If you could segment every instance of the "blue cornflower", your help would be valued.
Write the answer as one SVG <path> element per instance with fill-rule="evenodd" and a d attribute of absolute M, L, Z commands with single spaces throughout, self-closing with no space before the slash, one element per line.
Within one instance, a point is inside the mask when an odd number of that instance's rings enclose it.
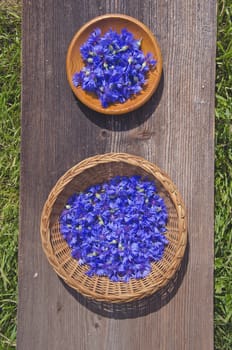
<path fill-rule="evenodd" d="M 101 30 L 98 28 L 96 28 L 90 35 L 87 41 L 88 44 L 91 45 L 95 44 L 97 43 L 99 39 L 101 34 Z"/>
<path fill-rule="evenodd" d="M 151 272 L 151 262 L 161 260 L 168 241 L 165 236 L 168 213 L 163 199 L 159 196 L 154 182 L 136 175 L 131 177 L 121 176 L 116 176 L 109 181 L 91 186 L 84 192 L 70 196 L 60 218 L 60 230 L 71 249 L 73 258 L 77 259 L 79 264 L 88 266 L 87 275 L 91 277 L 95 275 L 108 277 L 112 281 L 128 282 L 132 278 L 144 278 Z"/>
<path fill-rule="evenodd" d="M 85 64 L 81 71 L 73 75 L 73 83 L 75 87 L 81 86 L 86 91 L 95 93 L 104 108 L 108 107 L 111 103 L 123 103 L 134 95 L 141 92 L 146 81 L 148 71 L 155 67 L 157 63 L 150 52 L 145 56 L 141 49 L 141 43 L 142 39 L 136 40 L 130 32 L 124 28 L 120 34 L 110 28 L 102 37 L 100 28 L 96 28 L 90 35 L 86 42 L 81 46 L 80 50 L 81 56 Z"/>

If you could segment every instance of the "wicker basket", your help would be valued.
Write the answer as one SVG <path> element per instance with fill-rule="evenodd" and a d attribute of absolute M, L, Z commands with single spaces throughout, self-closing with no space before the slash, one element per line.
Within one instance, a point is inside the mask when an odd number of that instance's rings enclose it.
<path fill-rule="evenodd" d="M 173 277 L 179 266 L 184 254 L 187 240 L 185 209 L 181 198 L 175 186 L 166 174 L 161 171 L 158 167 L 142 158 L 136 156 L 123 153 L 109 153 L 111 154 L 99 155 L 87 159 L 76 165 L 65 173 L 59 180 L 52 190 L 44 206 L 41 219 L 41 231 L 42 245 L 45 253 L 50 263 L 58 275 L 70 286 L 83 295 L 99 301 L 106 301 L 115 303 L 128 302 L 143 298 L 152 294 L 166 285 L 169 280 Z M 108 277 L 88 277 L 85 273 L 88 267 L 79 265 L 77 261 L 71 257 L 71 251 L 66 242 L 62 237 L 59 228 L 59 216 L 69 196 L 76 192 L 85 190 L 89 185 L 104 182 L 116 175 L 135 175 L 148 176 L 149 179 L 155 180 L 159 195 L 164 198 L 168 211 L 167 236 L 169 243 L 165 249 L 164 257 L 158 262 L 152 263 L 152 271 L 147 277 L 140 279 L 131 279 L 128 283 L 120 282 L 112 282 Z"/>

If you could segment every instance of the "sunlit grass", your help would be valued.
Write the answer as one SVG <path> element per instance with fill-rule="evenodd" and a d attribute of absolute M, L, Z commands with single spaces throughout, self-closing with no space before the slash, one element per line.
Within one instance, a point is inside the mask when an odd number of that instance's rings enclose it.
<path fill-rule="evenodd" d="M 218 1 L 218 24 L 217 47 L 216 93 L 216 144 L 215 175 L 215 349 L 220 350 L 232 350 L 232 3 L 230 0 Z"/>
<path fill-rule="evenodd" d="M 0 206 L 0 350 L 15 349 L 16 329 L 17 291 L 17 250 L 18 228 L 19 179 L 19 152 L 20 130 L 20 41 L 21 37 L 20 28 L 21 18 L 20 13 L 20 9 L 16 2 L 11 1 L 10 7 L 8 7 L 9 2 L 3 1 L 0 4 L 0 191 L 1 195 Z"/>

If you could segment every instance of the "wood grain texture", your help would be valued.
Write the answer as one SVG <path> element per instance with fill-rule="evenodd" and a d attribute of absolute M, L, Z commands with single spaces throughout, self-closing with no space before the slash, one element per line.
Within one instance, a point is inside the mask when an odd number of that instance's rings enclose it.
<path fill-rule="evenodd" d="M 123 1 L 113 0 L 98 1 L 23 0 L 22 132 L 19 264 L 19 297 L 17 350 L 63 349 L 94 350 L 148 350 L 152 349 L 173 350 L 213 350 L 213 253 L 214 135 L 214 81 L 215 75 L 216 1 L 183 0 L 167 1 L 133 0 Z M 103 308 L 96 313 L 86 300 L 79 299 L 63 284 L 50 267 L 42 250 L 39 230 L 42 207 L 51 189 L 58 179 L 66 170 L 86 157 L 104 152 L 127 152 L 141 156 L 156 164 L 169 174 L 181 193 L 187 208 L 188 216 L 189 254 L 186 272 L 174 296 L 165 304 L 155 299 L 142 316 L 138 309 L 133 310 L 133 318 L 125 309 L 124 318 L 117 317 L 117 311 L 113 307 L 108 318 Z M 163 75 L 159 87 L 151 101 L 137 111 L 122 117 L 102 116 L 90 111 L 76 100 L 68 85 L 65 70 L 65 61 L 68 45 L 75 32 L 89 19 L 105 13 L 123 13 L 139 19 L 155 33 L 160 44 L 163 57 Z"/>

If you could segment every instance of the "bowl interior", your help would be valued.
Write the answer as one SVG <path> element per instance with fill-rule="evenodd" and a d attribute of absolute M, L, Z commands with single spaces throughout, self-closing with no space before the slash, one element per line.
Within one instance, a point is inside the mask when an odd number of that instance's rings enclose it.
<path fill-rule="evenodd" d="M 105 114 L 121 114 L 129 112 L 136 109 L 145 103 L 152 95 L 156 89 L 160 80 L 162 69 L 162 59 L 160 50 L 157 42 L 154 36 L 146 26 L 132 17 L 120 15 L 107 15 L 98 17 L 84 25 L 76 34 L 72 40 L 68 49 L 66 64 L 67 77 L 71 88 L 78 99 L 90 108 L 98 112 Z M 146 85 L 140 94 L 134 96 L 122 104 L 119 103 L 111 105 L 107 108 L 103 108 L 98 98 L 93 94 L 86 92 L 80 87 L 75 87 L 72 82 L 73 74 L 80 71 L 84 64 L 81 57 L 80 48 L 85 42 L 94 29 L 100 28 L 103 34 L 111 28 L 119 33 L 124 28 L 133 33 L 134 37 L 137 39 L 142 39 L 142 43 L 141 47 L 145 55 L 149 52 L 153 54 L 153 56 L 157 61 L 156 67 L 148 73 L 148 77 Z"/>
<path fill-rule="evenodd" d="M 57 270 L 58 274 L 62 270 L 61 274 L 67 276 L 66 280 L 73 287 L 85 295 L 93 297 L 99 300 L 108 300 L 116 302 L 118 300 L 126 300 L 131 296 L 141 295 L 142 290 L 155 291 L 163 281 L 165 274 L 169 271 L 174 259 L 179 246 L 180 237 L 178 223 L 178 214 L 175 206 L 168 193 L 162 185 L 152 174 L 137 166 L 130 165 L 123 162 L 113 162 L 100 164 L 86 169 L 75 177 L 66 185 L 64 189 L 58 196 L 54 205 L 49 219 L 50 229 L 50 240 L 53 252 L 57 260 L 61 270 Z M 111 282 L 108 278 L 95 276 L 90 278 L 85 273 L 88 267 L 78 265 L 78 261 L 72 258 L 70 249 L 60 233 L 59 226 L 59 217 L 69 196 L 78 191 L 83 191 L 92 184 L 101 183 L 117 175 L 140 175 L 155 181 L 159 195 L 164 198 L 168 211 L 167 236 L 169 243 L 165 250 L 163 258 L 158 262 L 152 264 L 152 271 L 147 277 L 138 280 L 132 279 L 128 283 L 118 282 Z"/>

